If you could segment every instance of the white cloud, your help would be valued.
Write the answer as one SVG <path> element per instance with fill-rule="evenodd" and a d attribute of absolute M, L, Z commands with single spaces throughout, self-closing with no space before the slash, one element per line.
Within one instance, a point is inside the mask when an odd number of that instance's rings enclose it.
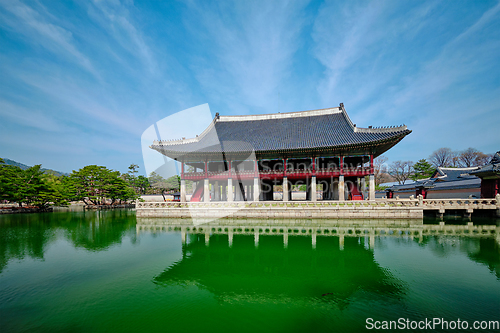
<path fill-rule="evenodd" d="M 192 69 L 205 90 L 220 101 L 244 111 L 244 105 L 261 108 L 269 107 L 269 102 L 277 93 L 277 88 L 288 76 L 293 68 L 293 56 L 300 45 L 299 36 L 304 25 L 304 18 L 301 12 L 307 3 L 301 2 L 237 2 L 232 5 L 222 4 L 215 7 L 201 6 L 197 7 L 191 6 L 185 21 L 192 34 L 197 34 L 205 53 L 193 58 Z"/>
<path fill-rule="evenodd" d="M 97 11 L 90 7 L 88 13 L 92 17 L 107 30 L 110 35 L 127 51 L 142 61 L 150 73 L 153 74 L 157 72 L 158 68 L 157 62 L 151 49 L 147 44 L 143 35 L 133 23 L 128 8 L 133 7 L 133 5 L 128 6 L 124 5 L 118 1 L 94 0 L 93 3 Z"/>
<path fill-rule="evenodd" d="M 38 43 L 58 56 L 63 52 L 69 60 L 76 63 L 99 79 L 99 74 L 91 62 L 74 44 L 73 36 L 71 32 L 59 26 L 46 21 L 50 16 L 43 17 L 39 12 L 17 0 L 11 1 L 1 0 L 0 4 L 5 10 L 15 17 L 10 16 L 6 12 L 2 15 L 3 21 L 15 31 L 22 34 L 31 39 L 33 43 Z"/>

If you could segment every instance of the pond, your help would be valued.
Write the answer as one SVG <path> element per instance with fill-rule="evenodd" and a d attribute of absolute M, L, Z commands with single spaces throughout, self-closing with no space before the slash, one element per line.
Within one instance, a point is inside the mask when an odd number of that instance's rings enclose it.
<path fill-rule="evenodd" d="M 236 332 L 357 332 L 396 324 L 416 327 L 434 319 L 435 331 L 453 331 L 453 324 L 474 332 L 473 325 L 483 326 L 484 332 L 496 331 L 490 322 L 500 321 L 500 245 L 495 221 L 487 221 L 494 226 L 483 233 L 439 233 L 421 232 L 422 226 L 365 234 L 354 231 L 341 238 L 337 221 L 322 221 L 321 226 L 333 227 L 328 233 L 309 221 L 282 221 L 268 228 L 253 220 L 239 221 L 240 231 L 226 232 L 223 221 L 220 228 L 193 224 L 188 220 L 137 219 L 134 210 L 110 211 L 63 211 L 51 213 L 6 215 L 0 216 L 0 326 L 3 332 Z M 258 237 L 251 233 L 263 228 Z"/>

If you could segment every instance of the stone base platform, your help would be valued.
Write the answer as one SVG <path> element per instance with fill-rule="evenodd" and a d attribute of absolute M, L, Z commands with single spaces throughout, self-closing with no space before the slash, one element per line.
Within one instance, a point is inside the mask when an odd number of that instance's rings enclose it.
<path fill-rule="evenodd" d="M 137 217 L 185 218 L 193 218 L 200 219 L 204 218 L 215 219 L 225 218 L 288 219 L 423 219 L 423 209 L 412 201 L 384 202 L 369 201 L 355 202 L 303 202 L 243 202 L 181 203 L 159 202 L 136 202 Z"/>

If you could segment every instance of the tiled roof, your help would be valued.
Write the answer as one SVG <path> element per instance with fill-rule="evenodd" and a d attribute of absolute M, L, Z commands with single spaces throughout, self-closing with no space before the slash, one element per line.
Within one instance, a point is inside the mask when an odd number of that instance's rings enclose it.
<path fill-rule="evenodd" d="M 478 167 L 460 168 L 450 168 L 438 167 L 437 171 L 441 176 L 437 178 L 439 182 L 440 181 L 448 181 L 461 180 L 475 178 L 477 177 L 470 175 L 470 173 L 478 169 Z"/>
<path fill-rule="evenodd" d="M 341 107 L 320 110 L 249 116 L 217 116 L 206 130 L 198 138 L 169 141 L 155 141 L 151 147 L 169 156 L 182 155 L 190 153 L 246 152 L 250 151 L 261 152 L 273 152 L 328 148 L 348 146 L 360 146 L 389 141 L 398 141 L 412 132 L 405 126 L 382 128 L 360 128 L 353 124 L 341 104 Z"/>
<path fill-rule="evenodd" d="M 470 173 L 473 175 L 475 175 L 479 177 L 492 176 L 496 176 L 500 175 L 500 151 L 493 156 L 493 157 L 489 164 L 486 165 L 479 168 L 479 169 Z"/>

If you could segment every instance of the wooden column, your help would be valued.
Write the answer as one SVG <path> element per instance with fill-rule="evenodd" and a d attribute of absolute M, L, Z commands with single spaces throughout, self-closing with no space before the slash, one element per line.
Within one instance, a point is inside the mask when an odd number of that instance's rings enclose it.
<path fill-rule="evenodd" d="M 374 167 L 373 158 L 373 154 L 370 154 L 370 174 L 374 174 Z"/>

